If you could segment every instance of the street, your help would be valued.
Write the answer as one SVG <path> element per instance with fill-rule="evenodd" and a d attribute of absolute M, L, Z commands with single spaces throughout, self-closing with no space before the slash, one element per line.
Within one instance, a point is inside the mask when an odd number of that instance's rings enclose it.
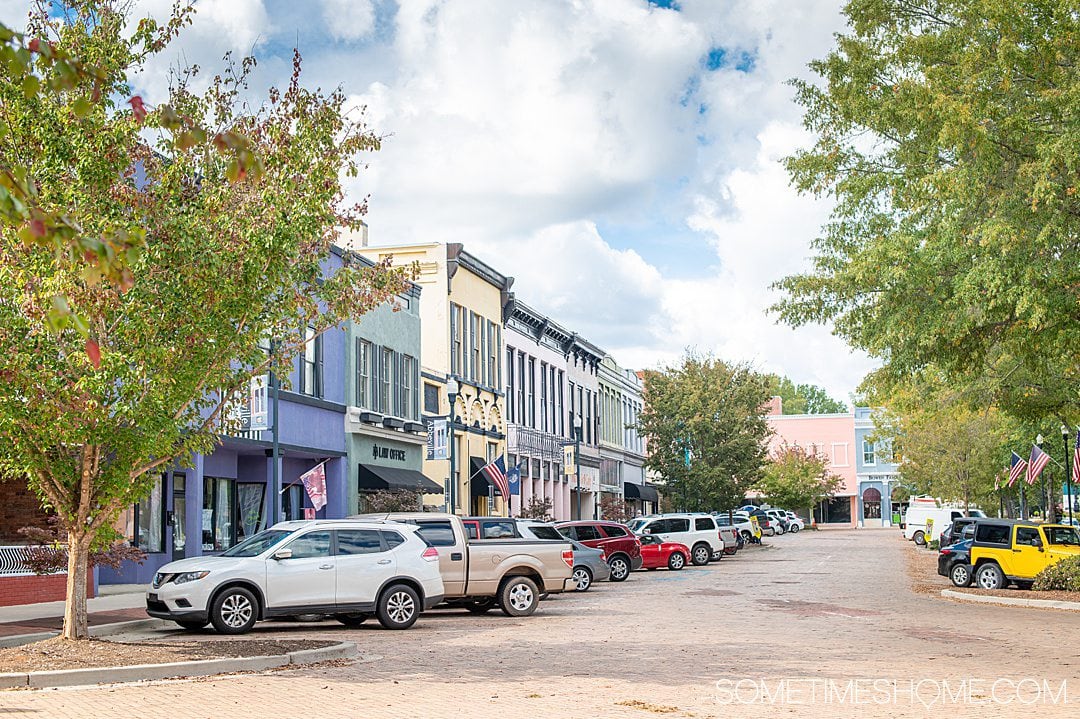
<path fill-rule="evenodd" d="M 652 715 L 708 717 L 833 716 L 1075 716 L 1080 698 L 1079 656 L 1074 641 L 1080 634 L 1080 614 L 957 603 L 912 592 L 905 565 L 910 548 L 894 531 L 809 531 L 767 540 L 765 548 L 749 548 L 717 564 L 675 572 L 637 572 L 624 584 L 599 583 L 587 594 L 552 597 L 530 618 L 515 620 L 496 612 L 478 617 L 454 610 L 424 614 L 414 630 L 390 633 L 373 622 L 355 631 L 329 622 L 318 624 L 258 624 L 251 637 L 331 637 L 358 643 L 364 661 L 308 669 L 144 685 L 0 693 L 0 713 L 52 717 L 265 717 L 646 717 Z"/>

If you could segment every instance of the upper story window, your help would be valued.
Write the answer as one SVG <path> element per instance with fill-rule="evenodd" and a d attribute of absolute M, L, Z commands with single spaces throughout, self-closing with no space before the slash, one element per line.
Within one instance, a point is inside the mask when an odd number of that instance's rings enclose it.
<path fill-rule="evenodd" d="M 505 398 L 507 413 L 507 420 L 512 423 L 516 421 L 514 395 L 515 390 L 514 385 L 514 349 L 508 346 L 506 350 L 506 381 Z"/>
<path fill-rule="evenodd" d="M 438 415 L 440 410 L 439 403 L 439 389 L 437 385 L 425 382 L 423 387 L 424 395 L 424 412 L 434 415 Z"/>
<path fill-rule="evenodd" d="M 373 398 L 372 381 L 373 372 L 372 357 L 372 346 L 370 342 L 358 338 L 356 342 L 356 405 L 366 409 L 374 409 L 372 402 Z"/>
<path fill-rule="evenodd" d="M 875 443 L 864 438 L 863 441 L 863 465 L 876 465 L 876 460 Z"/>
<path fill-rule="evenodd" d="M 530 357 L 528 360 L 528 390 L 526 403 L 528 418 L 528 427 L 536 428 L 536 404 L 535 400 L 536 392 L 536 363 L 535 358 Z"/>
<path fill-rule="evenodd" d="M 467 370 L 467 376 L 474 381 L 478 381 L 479 377 L 481 360 L 480 333 L 478 327 L 478 323 L 479 317 L 475 313 L 469 312 L 469 335 L 470 357 L 469 366 Z"/>
<path fill-rule="evenodd" d="M 418 419 L 417 407 L 416 382 L 417 364 L 415 358 L 408 355 L 401 355 L 401 362 L 400 393 L 402 405 L 399 409 L 399 415 L 407 419 L 414 420 Z"/>
<path fill-rule="evenodd" d="M 393 361 L 393 351 L 387 348 L 382 348 L 379 369 L 379 410 L 385 414 L 393 414 L 394 412 L 391 402 L 392 373 Z"/>
<path fill-rule="evenodd" d="M 303 353 L 300 359 L 298 391 L 303 394 L 315 397 L 322 397 L 322 347 L 323 335 L 317 335 L 314 326 L 308 326 L 305 330 L 304 337 L 306 342 Z"/>
<path fill-rule="evenodd" d="M 548 414 L 547 410 L 548 398 L 548 375 L 546 363 L 541 362 L 540 369 L 540 396 L 541 418 L 541 428 L 544 432 L 548 431 Z"/>

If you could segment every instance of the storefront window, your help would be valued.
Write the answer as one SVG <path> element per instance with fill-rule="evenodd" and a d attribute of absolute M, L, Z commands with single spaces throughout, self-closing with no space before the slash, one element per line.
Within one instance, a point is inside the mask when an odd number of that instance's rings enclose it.
<path fill-rule="evenodd" d="M 815 518 L 818 523 L 851 523 L 851 499 L 848 497 L 835 497 L 821 502 L 815 510 Z"/>
<path fill-rule="evenodd" d="M 301 492 L 301 486 L 296 483 L 285 488 L 281 494 L 282 512 L 282 516 L 283 520 L 303 519 L 303 506 Z"/>
<path fill-rule="evenodd" d="M 164 551 L 164 490 L 165 478 L 163 474 L 157 478 L 148 496 L 143 500 L 133 505 L 119 517 L 116 527 L 122 532 L 129 543 L 147 553 L 158 553 Z"/>
<path fill-rule="evenodd" d="M 241 541 L 265 529 L 264 504 L 266 484 L 261 483 L 237 483 L 239 516 L 237 541 Z"/>
<path fill-rule="evenodd" d="M 204 481 L 204 492 L 202 512 L 202 521 L 203 549 L 207 551 L 220 551 L 228 548 L 235 543 L 234 530 L 234 522 L 235 502 L 234 498 L 235 484 L 234 479 L 206 477 Z"/>

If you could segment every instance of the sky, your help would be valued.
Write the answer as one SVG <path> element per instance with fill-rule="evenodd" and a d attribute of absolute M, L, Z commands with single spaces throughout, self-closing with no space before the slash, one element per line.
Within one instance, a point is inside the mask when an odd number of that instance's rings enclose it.
<path fill-rule="evenodd" d="M 152 104 L 166 98 L 169 68 L 197 63 L 210 76 L 226 52 L 258 58 L 252 92 L 287 82 L 294 45 L 302 52 L 305 84 L 344 89 L 356 114 L 384 139 L 383 149 L 367 158 L 368 168 L 347 186 L 352 199 L 370 196 L 368 221 L 371 244 L 454 241 L 510 277 L 517 297 L 609 352 L 624 367 L 639 369 L 669 365 L 690 349 L 825 387 L 834 398 L 846 399 L 874 363 L 819 326 L 794 329 L 778 323 L 766 308 L 778 299 L 771 282 L 809 267 L 810 245 L 831 210 L 830 202 L 796 194 L 780 161 L 810 141 L 787 79 L 810 76 L 806 63 L 827 53 L 843 25 L 840 0 L 306 0 L 197 0 L 195 22 L 135 80 L 136 89 Z M 174 0 L 135 0 L 134 15 L 165 16 Z M 18 25 L 27 0 L 0 0 L 0 20 Z"/>

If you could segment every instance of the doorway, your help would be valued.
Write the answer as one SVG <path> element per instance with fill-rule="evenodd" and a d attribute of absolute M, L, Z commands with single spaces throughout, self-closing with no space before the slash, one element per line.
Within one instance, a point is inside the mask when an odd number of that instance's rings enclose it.
<path fill-rule="evenodd" d="M 186 558 L 186 548 L 187 540 L 185 524 L 186 514 L 186 475 L 181 473 L 173 473 L 173 503 L 172 526 L 172 538 L 173 560 Z"/>

